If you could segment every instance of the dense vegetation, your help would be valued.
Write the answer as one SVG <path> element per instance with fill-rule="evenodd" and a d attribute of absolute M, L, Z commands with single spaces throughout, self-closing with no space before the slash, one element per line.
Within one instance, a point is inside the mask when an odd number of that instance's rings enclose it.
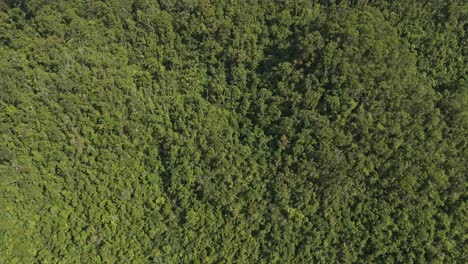
<path fill-rule="evenodd" d="M 0 263 L 385 263 L 467 263 L 468 206 L 467 202 L 468 146 L 467 20 L 468 4 L 464 0 L 389 1 L 267 1 L 73 0 L 9 0 L 0 2 Z"/>

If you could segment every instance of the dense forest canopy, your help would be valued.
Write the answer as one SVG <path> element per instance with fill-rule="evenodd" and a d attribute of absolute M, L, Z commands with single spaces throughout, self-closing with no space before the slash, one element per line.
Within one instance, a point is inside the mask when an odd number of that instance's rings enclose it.
<path fill-rule="evenodd" d="M 258 1 L 162 0 L 5 0 L 0 2 L 0 263 L 406 263 L 468 263 L 468 206 L 467 191 L 468 159 L 467 2 L 462 0 L 393 1 L 389 0 Z"/>

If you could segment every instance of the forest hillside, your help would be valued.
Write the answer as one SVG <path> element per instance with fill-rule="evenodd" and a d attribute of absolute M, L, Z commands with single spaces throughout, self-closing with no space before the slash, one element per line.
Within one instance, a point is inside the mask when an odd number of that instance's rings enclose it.
<path fill-rule="evenodd" d="M 195 0 L 0 0 L 0 263 L 203 263 L 468 263 L 468 205 L 467 190 L 468 160 L 467 1 L 426 0 L 404 1 L 381 0 L 317 1 L 287 0 L 237 0 L 225 1 Z"/>

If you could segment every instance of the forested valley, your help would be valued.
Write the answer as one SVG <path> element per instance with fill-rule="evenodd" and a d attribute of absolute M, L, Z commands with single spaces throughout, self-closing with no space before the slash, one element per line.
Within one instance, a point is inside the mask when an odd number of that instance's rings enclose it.
<path fill-rule="evenodd" d="M 0 263 L 324 263 L 468 263 L 467 145 L 468 135 L 467 29 L 468 1 L 425 0 L 405 1 L 380 0 L 318 1 L 288 0 L 183 0 L 0 0 Z"/>

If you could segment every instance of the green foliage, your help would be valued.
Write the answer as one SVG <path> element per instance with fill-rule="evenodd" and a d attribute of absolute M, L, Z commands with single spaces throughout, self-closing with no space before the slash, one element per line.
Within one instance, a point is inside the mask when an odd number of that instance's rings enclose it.
<path fill-rule="evenodd" d="M 464 1 L 152 1 L 141 0 L 91 1 L 53 1 L 0 1 L 0 263 L 459 263 L 466 263 L 467 206 L 466 179 L 468 172 L 468 84 L 466 78 L 466 19 L 468 7 Z"/>

